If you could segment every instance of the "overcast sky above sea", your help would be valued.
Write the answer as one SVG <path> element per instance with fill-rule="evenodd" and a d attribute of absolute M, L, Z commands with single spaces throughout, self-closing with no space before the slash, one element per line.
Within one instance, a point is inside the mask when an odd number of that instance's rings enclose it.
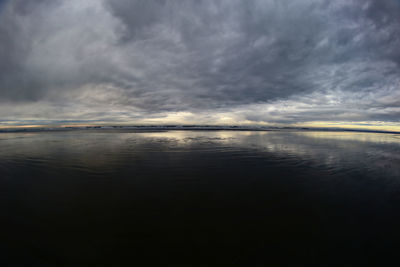
<path fill-rule="evenodd" d="M 125 124 L 239 124 L 354 125 L 400 127 L 400 0 L 134 0 L 0 0 L 0 125 L 29 124 Z"/>

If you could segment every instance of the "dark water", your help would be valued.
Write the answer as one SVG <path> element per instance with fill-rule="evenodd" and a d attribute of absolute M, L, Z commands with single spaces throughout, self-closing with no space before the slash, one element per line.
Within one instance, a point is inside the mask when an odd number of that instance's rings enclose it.
<path fill-rule="evenodd" d="M 0 248 L 0 266 L 280 266 L 353 266 L 357 265 L 396 266 L 400 264 L 399 252 L 400 244 L 400 136 L 391 134 L 335 132 L 281 132 L 200 131 L 139 132 L 98 130 L 86 131 L 24 133 L 0 133 L 0 201 L 1 217 Z"/>

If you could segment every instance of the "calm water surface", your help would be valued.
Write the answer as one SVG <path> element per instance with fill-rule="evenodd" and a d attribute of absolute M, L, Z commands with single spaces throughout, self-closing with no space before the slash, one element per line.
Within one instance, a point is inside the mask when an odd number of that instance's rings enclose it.
<path fill-rule="evenodd" d="M 0 266 L 265 266 L 303 264 L 310 266 L 352 266 L 357 265 L 396 266 L 400 263 L 398 252 L 400 245 L 400 136 L 392 134 L 339 132 L 280 131 L 262 132 L 240 131 L 185 131 L 135 132 L 123 130 L 78 131 L 0 134 L 0 207 L 1 211 L 0 252 Z"/>

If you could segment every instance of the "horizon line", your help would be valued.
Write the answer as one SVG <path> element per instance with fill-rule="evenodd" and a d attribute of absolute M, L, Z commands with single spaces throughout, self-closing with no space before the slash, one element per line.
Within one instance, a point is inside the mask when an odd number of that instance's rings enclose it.
<path fill-rule="evenodd" d="M 331 127 L 327 126 L 323 127 L 309 126 L 297 126 L 289 125 L 285 126 L 261 125 L 223 125 L 201 124 L 142 124 L 120 125 L 116 124 L 110 125 L 105 124 L 103 125 L 76 124 L 74 125 L 20 125 L 0 126 L 0 133 L 15 132 L 31 132 L 73 130 L 94 130 L 121 129 L 144 130 L 150 129 L 155 130 L 223 130 L 254 131 L 290 130 L 318 131 L 351 132 L 383 133 L 396 134 L 400 134 L 400 131 L 383 129 L 363 128 Z"/>

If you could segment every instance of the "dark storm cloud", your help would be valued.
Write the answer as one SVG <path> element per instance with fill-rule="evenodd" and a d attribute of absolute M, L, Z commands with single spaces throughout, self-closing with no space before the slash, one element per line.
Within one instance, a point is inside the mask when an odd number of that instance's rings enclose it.
<path fill-rule="evenodd" d="M 297 1 L 281 0 L 191 0 L 183 1 L 161 0 L 50 1 L 14 0 L 6 3 L 0 10 L 0 100 L 3 104 L 0 114 L 7 118 L 76 119 L 124 120 L 155 117 L 164 118 L 173 112 L 190 112 L 213 123 L 213 113 L 235 121 L 262 122 L 295 122 L 320 120 L 383 121 L 396 121 L 400 110 L 400 65 L 400 0 L 301 0 Z M 12 111 L 13 102 L 20 104 L 18 112 Z M 196 115 L 189 118 L 196 121 Z"/>

